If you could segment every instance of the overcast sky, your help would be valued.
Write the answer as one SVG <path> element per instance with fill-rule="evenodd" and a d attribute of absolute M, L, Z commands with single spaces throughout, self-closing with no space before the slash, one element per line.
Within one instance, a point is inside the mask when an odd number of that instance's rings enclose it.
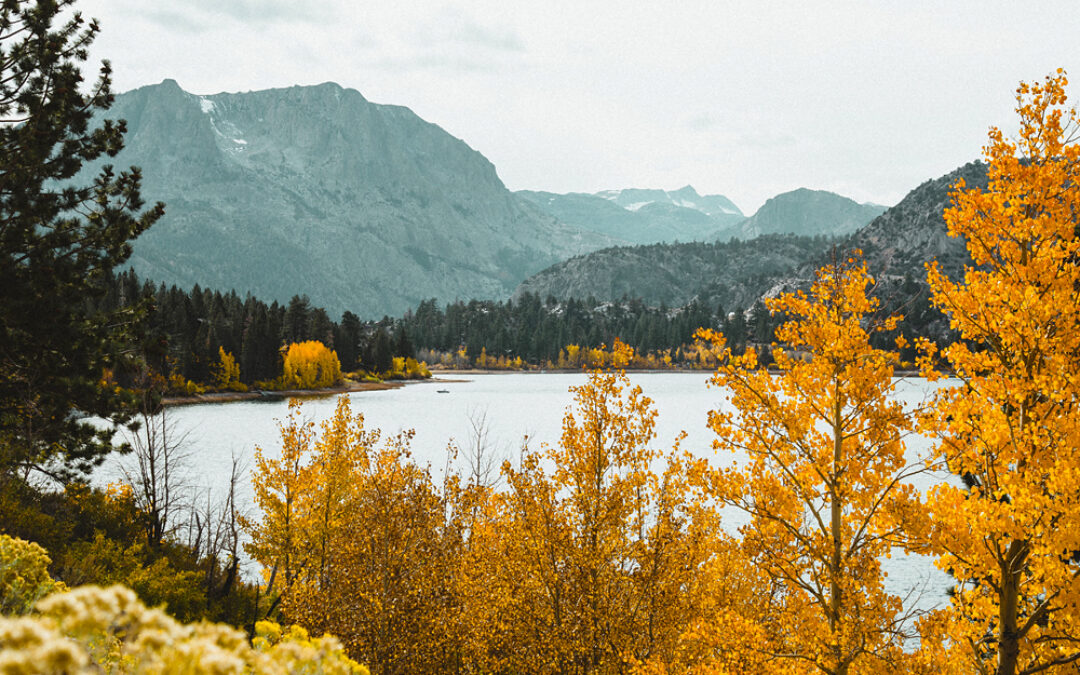
<path fill-rule="evenodd" d="M 576 192 L 628 187 L 678 188 L 690 183 L 703 194 L 725 194 L 749 214 L 774 194 L 801 187 L 830 190 L 863 201 L 892 205 L 912 188 L 978 156 L 991 124 L 1014 130 L 1014 91 L 1019 81 L 1040 79 L 1058 67 L 1071 68 L 1080 83 L 1080 6 L 1075 0 L 1014 2 L 991 0 L 768 2 L 593 0 L 452 0 L 448 2 L 342 0 L 82 0 L 78 7 L 103 25 L 91 56 L 112 60 L 118 92 L 172 78 L 192 94 L 234 92 L 330 81 L 356 89 L 372 102 L 405 105 L 490 158 L 508 188 Z"/>

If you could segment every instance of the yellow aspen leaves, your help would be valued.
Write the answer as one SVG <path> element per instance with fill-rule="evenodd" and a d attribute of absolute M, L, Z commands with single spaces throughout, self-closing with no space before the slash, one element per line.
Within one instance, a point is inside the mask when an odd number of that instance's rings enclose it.
<path fill-rule="evenodd" d="M 284 575 L 284 588 L 289 589 L 299 573 L 307 564 L 301 544 L 308 514 L 308 496 L 312 489 L 313 472 L 309 465 L 315 433 L 313 423 L 303 420 L 300 401 L 293 399 L 289 405 L 289 416 L 279 427 L 282 444 L 280 455 L 277 459 L 268 456 L 260 446 L 255 447 L 255 466 L 252 479 L 254 502 L 261 512 L 261 518 L 258 522 L 244 517 L 241 522 L 251 535 L 251 541 L 244 546 L 247 552 L 275 573 Z"/>
<path fill-rule="evenodd" d="M 283 370 L 282 381 L 285 388 L 308 389 L 331 387 L 342 380 L 340 363 L 337 354 L 318 341 L 306 341 L 299 343 L 293 343 L 284 349 Z"/>
<path fill-rule="evenodd" d="M 942 484 L 932 491 L 928 505 L 934 523 L 927 543 L 957 582 L 949 625 L 942 629 L 951 645 L 951 658 L 963 661 L 966 672 L 998 673 L 1071 672 L 1080 658 L 1080 484 L 1080 264 L 1080 149 L 1075 142 L 1080 120 L 1075 109 L 1066 109 L 1066 76 L 1061 70 L 1041 82 L 1020 85 L 1016 95 L 1020 129 L 1015 140 L 992 128 L 984 152 L 990 181 L 986 190 L 967 189 L 959 183 L 944 214 L 951 235 L 965 238 L 974 266 L 966 268 L 963 280 L 949 280 L 934 263 L 928 267 L 933 303 L 946 313 L 962 339 L 944 350 L 944 359 L 960 383 L 940 392 L 923 428 L 939 440 L 938 457 L 965 485 Z"/>
<path fill-rule="evenodd" d="M 247 386 L 240 382 L 240 372 L 239 365 L 231 352 L 226 352 L 224 347 L 219 347 L 219 362 L 213 366 L 213 373 L 214 383 L 219 389 L 231 391 L 247 391 Z"/>
<path fill-rule="evenodd" d="M 664 453 L 653 446 L 656 412 L 639 387 L 632 386 L 624 373 L 595 370 L 583 386 L 573 387 L 574 407 L 565 414 L 559 445 L 523 449 L 519 465 L 504 464 L 507 489 L 497 495 L 498 505 L 487 572 L 497 593 L 485 601 L 498 609 L 500 665 L 511 672 L 592 673 L 625 673 L 632 663 L 673 660 L 679 636 L 700 611 L 694 605 L 702 596 L 686 592 L 699 583 L 719 532 L 714 512 L 703 508 L 686 476 L 685 464 L 692 461 L 676 448 Z M 627 364 L 633 355 L 629 347 L 616 342 L 610 361 Z"/>
<path fill-rule="evenodd" d="M 252 538 L 249 553 L 284 580 L 280 588 L 282 615 L 311 630 L 331 632 L 341 639 L 350 655 L 367 664 L 373 673 L 434 672 L 446 662 L 447 646 L 450 566 L 456 562 L 454 533 L 446 527 L 446 508 L 429 472 L 410 461 L 409 434 L 383 439 L 378 431 L 365 429 L 362 415 L 353 416 L 347 397 L 340 397 L 335 414 L 316 431 L 312 423 L 303 421 L 300 404 L 293 401 L 289 418 L 281 426 L 282 446 L 281 459 L 270 460 L 258 449 L 254 479 L 256 503 L 263 513 L 261 521 L 247 524 Z"/>
<path fill-rule="evenodd" d="M 809 295 L 799 292 L 768 301 L 769 309 L 790 317 L 775 334 L 780 342 L 773 351 L 777 375 L 759 368 L 753 348 L 740 357 L 724 349 L 712 384 L 726 389 L 731 407 L 713 411 L 708 422 L 717 434 L 716 448 L 736 454 L 737 464 L 712 473 L 712 486 L 718 501 L 745 512 L 748 521 L 740 529 L 743 560 L 769 578 L 778 591 L 778 605 L 757 619 L 759 639 L 746 646 L 767 657 L 769 672 L 784 672 L 798 664 L 808 672 L 836 674 L 897 671 L 904 660 L 901 625 L 902 600 L 885 592 L 880 560 L 899 539 L 914 517 L 914 488 L 903 481 L 915 470 L 906 463 L 903 436 L 912 427 L 907 415 L 891 395 L 894 354 L 870 347 L 871 331 L 896 325 L 892 319 L 875 326 L 872 319 L 877 302 L 866 294 L 873 281 L 863 264 L 853 259 L 820 269 Z M 723 348 L 723 336 L 703 330 L 698 337 Z"/>

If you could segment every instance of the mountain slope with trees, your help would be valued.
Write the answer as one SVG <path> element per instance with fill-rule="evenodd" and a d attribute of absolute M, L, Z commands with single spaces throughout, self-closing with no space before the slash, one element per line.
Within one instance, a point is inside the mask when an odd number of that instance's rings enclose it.
<path fill-rule="evenodd" d="M 874 275 L 910 276 L 920 280 L 925 278 L 924 263 L 936 259 L 950 277 L 961 273 L 963 265 L 970 261 L 963 239 L 950 237 L 942 214 L 951 202 L 949 194 L 959 180 L 964 180 L 968 188 L 986 189 L 987 183 L 987 167 L 983 162 L 974 161 L 938 178 L 926 181 L 911 191 L 897 204 L 849 237 L 845 246 L 862 250 Z"/>
<path fill-rule="evenodd" d="M 986 187 L 986 165 L 974 161 L 942 177 L 927 181 L 910 192 L 903 200 L 848 236 L 839 238 L 768 235 L 745 241 L 709 244 L 662 244 L 645 247 L 614 247 L 579 256 L 542 271 L 520 284 L 517 293 L 527 292 L 559 299 L 595 297 L 599 300 L 614 300 L 624 296 L 643 299 L 646 303 L 679 306 L 692 298 L 733 308 L 738 305 L 748 308 L 762 295 L 774 296 L 784 290 L 808 285 L 815 270 L 828 262 L 833 245 L 840 250 L 861 249 L 875 278 L 920 283 L 925 276 L 924 263 L 938 259 L 947 274 L 957 275 L 968 258 L 963 241 L 950 238 L 941 215 L 949 200 L 949 192 L 958 179 L 964 179 L 969 187 Z M 748 222 L 760 216 L 759 222 L 776 222 L 764 206 Z M 863 209 L 849 200 L 833 195 L 837 199 Z M 880 207 L 867 206 L 864 215 Z M 785 202 L 779 197 L 769 203 Z M 914 287 L 907 290 L 919 294 Z"/>
<path fill-rule="evenodd" d="M 775 279 L 791 272 L 828 249 L 831 240 L 789 235 L 769 235 L 750 241 L 734 241 L 722 243 L 657 244 L 646 246 L 611 248 L 576 257 L 545 270 L 522 283 L 515 292 L 515 297 L 530 293 L 545 298 L 549 295 L 561 300 L 594 298 L 600 301 L 614 301 L 623 298 L 637 298 L 651 305 L 681 306 L 696 298 L 710 305 L 721 303 L 732 309 L 739 305 L 747 308 L 770 287 Z"/>

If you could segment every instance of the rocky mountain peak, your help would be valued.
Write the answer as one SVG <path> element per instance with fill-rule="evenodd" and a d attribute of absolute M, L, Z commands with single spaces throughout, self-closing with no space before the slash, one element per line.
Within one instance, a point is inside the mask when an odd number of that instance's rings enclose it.
<path fill-rule="evenodd" d="M 566 257 L 613 243 L 611 238 L 566 226 L 506 190 L 489 161 L 466 144 L 403 107 L 372 104 L 356 91 L 331 83 L 251 92 L 194 95 L 169 80 L 119 95 L 108 117 L 128 120 L 127 148 L 111 163 L 143 167 L 145 199 L 166 201 L 168 214 L 135 243 L 132 263 L 141 276 L 160 282 L 249 291 L 268 299 L 287 301 L 294 294 L 308 294 L 312 303 L 337 312 L 348 309 L 366 317 L 401 313 L 426 298 L 502 298 L 531 273 Z"/>

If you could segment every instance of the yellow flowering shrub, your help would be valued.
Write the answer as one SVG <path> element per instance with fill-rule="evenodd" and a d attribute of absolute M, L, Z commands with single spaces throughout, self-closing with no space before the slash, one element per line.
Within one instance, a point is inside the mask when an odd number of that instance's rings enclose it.
<path fill-rule="evenodd" d="M 0 673 L 22 674 L 63 672 L 70 673 L 98 673 L 193 674 L 198 673 L 283 675 L 291 673 L 368 675 L 368 670 L 346 657 L 339 642 L 329 635 L 312 640 L 304 630 L 295 627 L 286 632 L 271 622 L 259 622 L 253 646 L 242 632 L 226 625 L 209 623 L 181 624 L 158 609 L 147 609 L 130 589 L 118 585 L 107 588 L 85 586 L 63 593 L 57 593 L 37 602 L 37 615 L 0 619 Z"/>
<path fill-rule="evenodd" d="M 5 535 L 0 535 L 0 614 L 26 614 L 37 600 L 57 590 L 62 590 L 65 586 L 60 582 L 54 581 L 48 573 L 47 569 L 51 561 L 45 550 L 37 544 Z"/>

